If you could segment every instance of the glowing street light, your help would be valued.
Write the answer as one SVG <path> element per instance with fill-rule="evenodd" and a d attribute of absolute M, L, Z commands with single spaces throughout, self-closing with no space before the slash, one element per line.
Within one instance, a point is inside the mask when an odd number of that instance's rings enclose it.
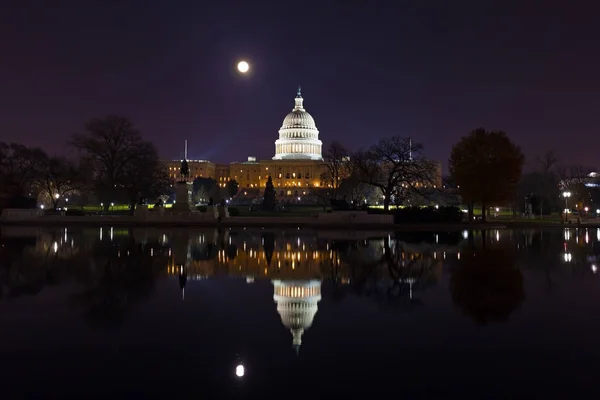
<path fill-rule="evenodd" d="M 56 193 L 54 197 L 57 199 L 59 199 L 60 195 L 59 193 Z"/>
<path fill-rule="evenodd" d="M 570 192 L 567 191 L 562 194 L 565 200 L 565 222 L 568 222 L 568 198 L 571 197 L 571 192 Z"/>

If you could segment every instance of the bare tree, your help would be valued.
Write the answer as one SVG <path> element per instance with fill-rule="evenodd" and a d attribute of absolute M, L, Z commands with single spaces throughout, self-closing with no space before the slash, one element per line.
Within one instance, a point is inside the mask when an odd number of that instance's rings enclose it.
<path fill-rule="evenodd" d="M 328 147 L 324 155 L 324 162 L 325 169 L 322 180 L 330 190 L 330 195 L 333 200 L 337 197 L 338 191 L 343 179 L 349 175 L 349 153 L 345 147 L 341 143 L 334 141 Z"/>
<path fill-rule="evenodd" d="M 144 172 L 138 168 L 136 173 L 135 164 L 148 164 L 150 160 L 157 161 L 156 150 L 153 145 L 143 140 L 139 131 L 129 119 L 120 116 L 110 115 L 102 119 L 98 118 L 89 121 L 85 126 L 87 134 L 76 134 L 71 141 L 71 145 L 83 153 L 92 166 L 94 171 L 95 190 L 107 209 L 109 203 L 120 197 L 126 185 L 134 184 L 127 180 L 134 176 L 138 176 Z M 154 167 L 147 171 L 148 175 L 153 175 L 157 172 Z M 148 178 L 142 181 L 148 182 Z"/>
<path fill-rule="evenodd" d="M 150 197 L 157 197 L 165 192 L 170 185 L 170 180 L 166 172 L 162 167 L 156 150 L 153 144 L 149 142 L 145 142 L 139 147 L 146 147 L 146 149 L 140 151 L 134 162 L 129 162 L 123 166 L 117 185 L 123 189 L 127 197 L 132 213 L 136 206 L 141 198 Z"/>
<path fill-rule="evenodd" d="M 78 166 L 71 161 L 63 157 L 44 157 L 41 163 L 43 169 L 35 180 L 41 194 L 52 203 L 54 209 L 56 209 L 60 200 L 77 193 L 82 189 L 84 179 Z"/>
<path fill-rule="evenodd" d="M 414 143 L 408 138 L 393 137 L 388 139 L 384 139 L 366 151 L 360 151 L 351 157 L 350 161 L 357 178 L 360 182 L 368 184 L 378 188 L 382 192 L 384 209 L 389 210 L 389 204 L 400 204 L 411 196 L 418 195 L 426 196 L 428 191 L 435 183 L 435 175 L 436 169 L 435 164 L 421 156 L 422 146 Z"/>
<path fill-rule="evenodd" d="M 209 193 L 205 188 L 204 186 L 200 186 L 193 194 L 195 203 L 203 203 L 207 202 L 209 197 Z"/>
<path fill-rule="evenodd" d="M 321 176 L 321 184 L 318 186 L 310 188 L 310 195 L 314 197 L 318 205 L 323 207 L 323 211 L 327 211 L 327 208 L 331 206 L 332 192 L 331 188 L 327 187 L 328 176 L 325 172 Z"/>
<path fill-rule="evenodd" d="M 554 168 L 558 160 L 552 151 L 547 151 L 542 155 L 537 157 L 537 161 L 542 175 L 542 196 L 540 196 L 540 201 L 539 205 L 540 211 L 540 219 L 543 218 L 544 201 L 551 197 L 552 188 L 556 189 L 557 182 L 556 181 L 556 175 L 554 171 Z"/>
<path fill-rule="evenodd" d="M 586 185 L 591 182 L 590 173 L 594 172 L 593 168 L 580 165 L 562 165 L 557 168 L 558 176 L 560 180 L 559 187 L 564 192 L 569 192 L 571 196 L 571 200 L 577 205 L 589 201 L 590 197 L 590 191 Z"/>
<path fill-rule="evenodd" d="M 28 195 L 40 173 L 43 169 L 41 162 L 48 156 L 39 148 L 32 148 L 16 143 L 8 143 L 0 142 L 0 183 L 5 193 L 13 196 Z"/>

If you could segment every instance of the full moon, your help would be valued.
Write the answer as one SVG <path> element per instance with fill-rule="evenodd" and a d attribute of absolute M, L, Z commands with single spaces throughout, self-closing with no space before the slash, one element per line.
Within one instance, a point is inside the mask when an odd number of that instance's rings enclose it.
<path fill-rule="evenodd" d="M 245 369 L 243 365 L 241 365 L 241 364 L 237 366 L 235 372 L 237 377 L 243 377 L 245 373 Z"/>
<path fill-rule="evenodd" d="M 248 72 L 249 68 L 249 64 L 245 61 L 241 61 L 237 64 L 237 68 L 239 72 L 244 73 Z"/>

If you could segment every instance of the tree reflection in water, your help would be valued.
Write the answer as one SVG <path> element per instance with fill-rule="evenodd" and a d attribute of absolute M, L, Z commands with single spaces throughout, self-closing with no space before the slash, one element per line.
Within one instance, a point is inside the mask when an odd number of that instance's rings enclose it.
<path fill-rule="evenodd" d="M 350 292 L 359 296 L 369 297 L 384 309 L 401 310 L 411 310 L 416 307 L 424 304 L 415 294 L 436 283 L 437 279 L 435 272 L 437 266 L 441 267 L 441 261 L 435 260 L 431 248 L 425 251 L 415 248 L 410 244 L 403 241 L 391 239 L 389 237 L 376 242 L 372 241 L 352 245 L 349 250 L 342 251 L 343 257 L 350 266 L 351 276 L 349 288 Z M 369 247 L 368 251 L 370 254 L 366 255 L 364 250 Z"/>
<path fill-rule="evenodd" d="M 123 322 L 137 303 L 147 298 L 153 293 L 158 276 L 163 270 L 165 259 L 160 257 L 151 257 L 150 246 L 135 242 L 134 235 L 130 232 L 129 241 L 113 248 L 104 248 L 105 256 L 102 262 L 97 263 L 95 268 L 91 269 L 87 287 L 82 291 L 71 296 L 70 303 L 84 310 L 84 317 L 89 322 L 102 325 L 117 325 Z"/>
<path fill-rule="evenodd" d="M 522 274 L 517 265 L 516 253 L 513 248 L 493 248 L 485 247 L 479 250 L 472 249 L 461 254 L 461 258 L 453 268 L 450 280 L 450 289 L 452 298 L 457 308 L 470 317 L 478 324 L 485 325 L 495 322 L 499 322 L 507 320 L 511 313 L 521 305 L 525 298 L 525 293 Z"/>

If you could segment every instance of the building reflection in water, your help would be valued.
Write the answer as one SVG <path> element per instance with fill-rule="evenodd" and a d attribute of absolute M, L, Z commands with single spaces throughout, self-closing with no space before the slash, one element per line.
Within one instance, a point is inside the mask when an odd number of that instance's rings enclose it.
<path fill-rule="evenodd" d="M 277 305 L 277 312 L 280 314 L 283 325 L 291 331 L 293 339 L 292 340 L 293 347 L 298 355 L 302 342 L 302 335 L 312 324 L 315 316 L 318 310 L 318 303 L 321 299 L 321 280 L 292 281 L 273 280 L 274 292 L 274 300 Z"/>
<path fill-rule="evenodd" d="M 576 228 L 478 231 L 394 234 L 371 232 L 329 232 L 209 229 L 201 230 L 104 228 L 82 229 L 54 229 L 3 227 L 0 236 L 2 243 L 0 250 L 0 298 L 39 293 L 45 286 L 74 280 L 87 287 L 85 295 L 72 300 L 97 312 L 102 304 L 115 304 L 118 299 L 132 299 L 123 305 L 125 312 L 138 300 L 144 300 L 164 273 L 177 282 L 184 300 L 191 281 L 221 276 L 243 279 L 247 284 L 268 279 L 273 285 L 274 311 L 279 312 L 283 326 L 291 331 L 293 345 L 296 350 L 301 346 L 303 333 L 312 326 L 322 296 L 330 296 L 335 303 L 348 295 L 364 297 L 385 309 L 404 310 L 424 305 L 423 291 L 441 282 L 448 270 L 452 298 L 457 308 L 481 324 L 507 319 L 524 299 L 521 271 L 543 269 L 547 277 L 547 290 L 552 291 L 561 278 L 579 274 L 597 274 L 599 263 L 598 229 Z M 101 309 L 106 315 L 114 309 Z M 485 279 L 494 275 L 493 282 Z M 493 297 L 487 296 L 498 288 Z M 487 283 L 496 285 L 485 289 Z"/>

